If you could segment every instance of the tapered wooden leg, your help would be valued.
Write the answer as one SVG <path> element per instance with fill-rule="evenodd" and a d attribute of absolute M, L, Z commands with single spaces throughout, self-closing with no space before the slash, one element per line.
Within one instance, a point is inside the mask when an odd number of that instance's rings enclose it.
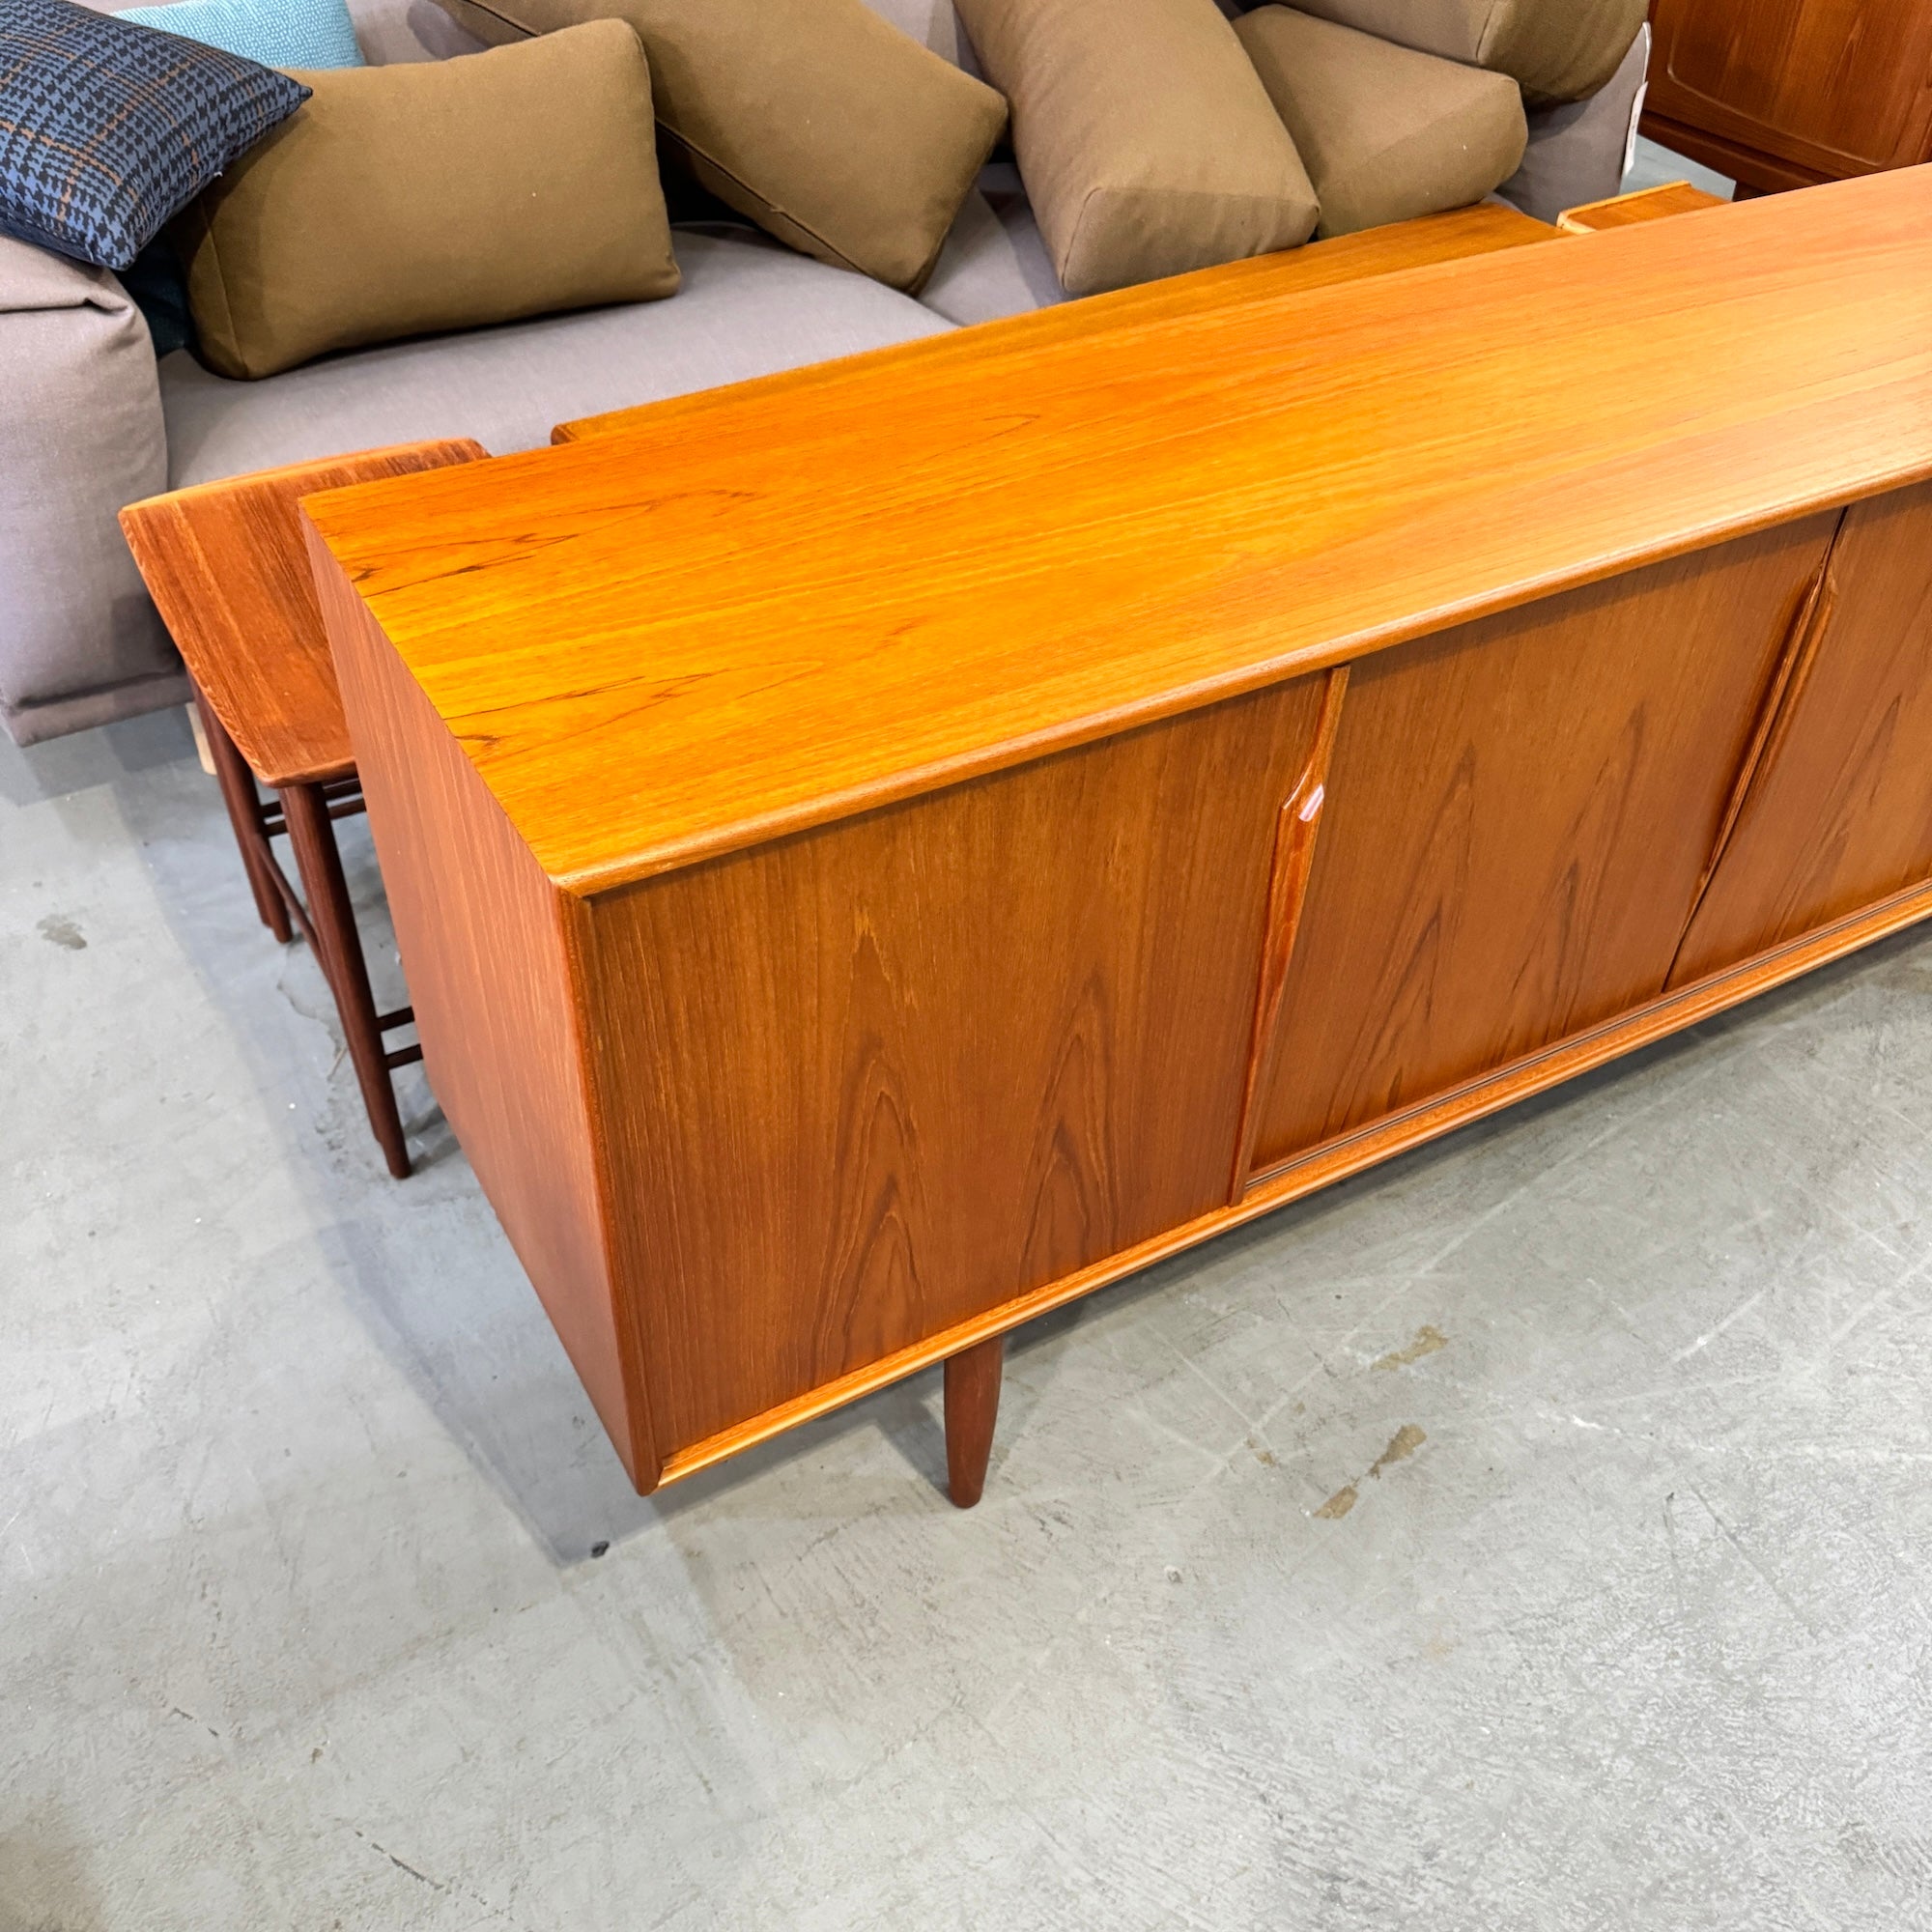
<path fill-rule="evenodd" d="M 267 855 L 268 831 L 263 822 L 261 801 L 255 780 L 240 751 L 197 688 L 194 698 L 205 739 L 259 915 L 278 942 L 289 943 L 292 931 L 288 910 L 272 874 L 271 864 Z"/>
<path fill-rule="evenodd" d="M 279 792 L 323 969 L 333 993 L 372 1128 L 395 1179 L 409 1177 L 411 1166 L 362 951 L 322 785 L 299 783 Z"/>
<path fill-rule="evenodd" d="M 950 1496 L 958 1508 L 971 1508 L 980 1499 L 992 1446 L 1003 1378 L 1004 1336 L 996 1336 L 948 1358 L 944 1366 L 944 1405 Z"/>

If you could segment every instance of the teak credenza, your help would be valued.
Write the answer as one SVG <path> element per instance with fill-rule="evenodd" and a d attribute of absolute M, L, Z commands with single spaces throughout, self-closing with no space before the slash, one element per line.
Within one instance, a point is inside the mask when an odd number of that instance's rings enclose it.
<path fill-rule="evenodd" d="M 635 1480 L 644 1491 L 943 1357 L 955 1497 L 979 1493 L 997 1399 L 1000 1336 L 1030 1317 L 1932 913 L 1932 181 L 1921 169 L 1311 291 L 1258 263 L 576 427 L 567 445 L 308 499 L 317 576 L 432 1082 Z"/>

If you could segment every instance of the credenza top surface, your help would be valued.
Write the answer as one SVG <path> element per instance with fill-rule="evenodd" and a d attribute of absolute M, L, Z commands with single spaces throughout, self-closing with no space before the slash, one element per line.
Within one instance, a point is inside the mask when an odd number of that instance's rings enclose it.
<path fill-rule="evenodd" d="M 616 435 L 308 499 L 317 528 L 546 871 L 574 891 L 594 892 L 1032 756 L 1932 472 L 1932 169 L 1918 168 L 1275 298 L 1167 303 L 1156 321 L 1055 334 L 994 324 L 820 372 L 663 404 Z"/>

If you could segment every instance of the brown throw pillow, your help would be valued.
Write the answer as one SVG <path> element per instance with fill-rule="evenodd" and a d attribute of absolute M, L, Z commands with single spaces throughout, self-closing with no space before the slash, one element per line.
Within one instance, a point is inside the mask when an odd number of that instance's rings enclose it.
<path fill-rule="evenodd" d="M 1294 147 L 1215 0 L 955 0 L 986 73 L 1009 96 L 1019 167 L 1061 284 L 1073 296 L 1096 293 L 1299 244 L 1315 227 L 1318 202 Z"/>
<path fill-rule="evenodd" d="M 313 98 L 188 209 L 175 230 L 204 360 L 225 377 L 263 378 L 342 348 L 578 308 L 670 296 L 679 283 L 656 164 L 649 73 L 636 36 L 619 22 L 602 22 L 533 44 L 442 61 L 304 73 Z"/>
<path fill-rule="evenodd" d="M 1629 50 L 1645 17 L 1647 0 L 1296 0 L 1299 10 L 1424 52 L 1506 74 L 1536 99 L 1568 100 L 1585 99 L 1606 84 Z"/>
<path fill-rule="evenodd" d="M 858 0 L 438 0 L 463 26 L 498 43 L 598 16 L 621 19 L 637 30 L 650 60 L 658 117 L 668 142 L 703 187 L 801 252 L 909 291 L 922 286 L 979 171 L 1006 124 L 1006 103 L 994 91 L 899 32 Z"/>
<path fill-rule="evenodd" d="M 1436 58 L 1280 5 L 1268 5 L 1244 14 L 1235 29 L 1305 162 L 1321 202 L 1320 235 L 1335 236 L 1474 204 L 1514 174 L 1524 153 L 1527 131 L 1520 89 L 1509 77 Z"/>

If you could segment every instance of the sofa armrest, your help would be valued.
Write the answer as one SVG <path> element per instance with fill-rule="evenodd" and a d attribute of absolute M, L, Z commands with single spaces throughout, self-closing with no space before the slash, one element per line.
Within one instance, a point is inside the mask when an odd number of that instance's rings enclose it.
<path fill-rule="evenodd" d="M 166 445 L 156 361 L 146 323 L 114 275 L 0 236 L 0 368 L 7 370 L 5 410 L 0 412 L 0 720 L 19 743 L 178 700 L 185 693 L 178 660 L 144 588 L 115 520 L 124 504 L 167 488 Z"/>
<path fill-rule="evenodd" d="M 1563 211 L 1618 194 L 1629 164 L 1646 78 L 1651 30 L 1645 23 L 1613 76 L 1596 95 L 1579 101 L 1532 108 L 1528 114 L 1529 139 L 1520 168 L 1497 192 L 1536 219 L 1552 223 Z"/>
<path fill-rule="evenodd" d="M 1519 82 L 1531 105 L 1586 99 L 1606 85 L 1645 18 L 1645 0 L 1295 0 L 1297 9 L 1425 52 L 1509 74 Z"/>

